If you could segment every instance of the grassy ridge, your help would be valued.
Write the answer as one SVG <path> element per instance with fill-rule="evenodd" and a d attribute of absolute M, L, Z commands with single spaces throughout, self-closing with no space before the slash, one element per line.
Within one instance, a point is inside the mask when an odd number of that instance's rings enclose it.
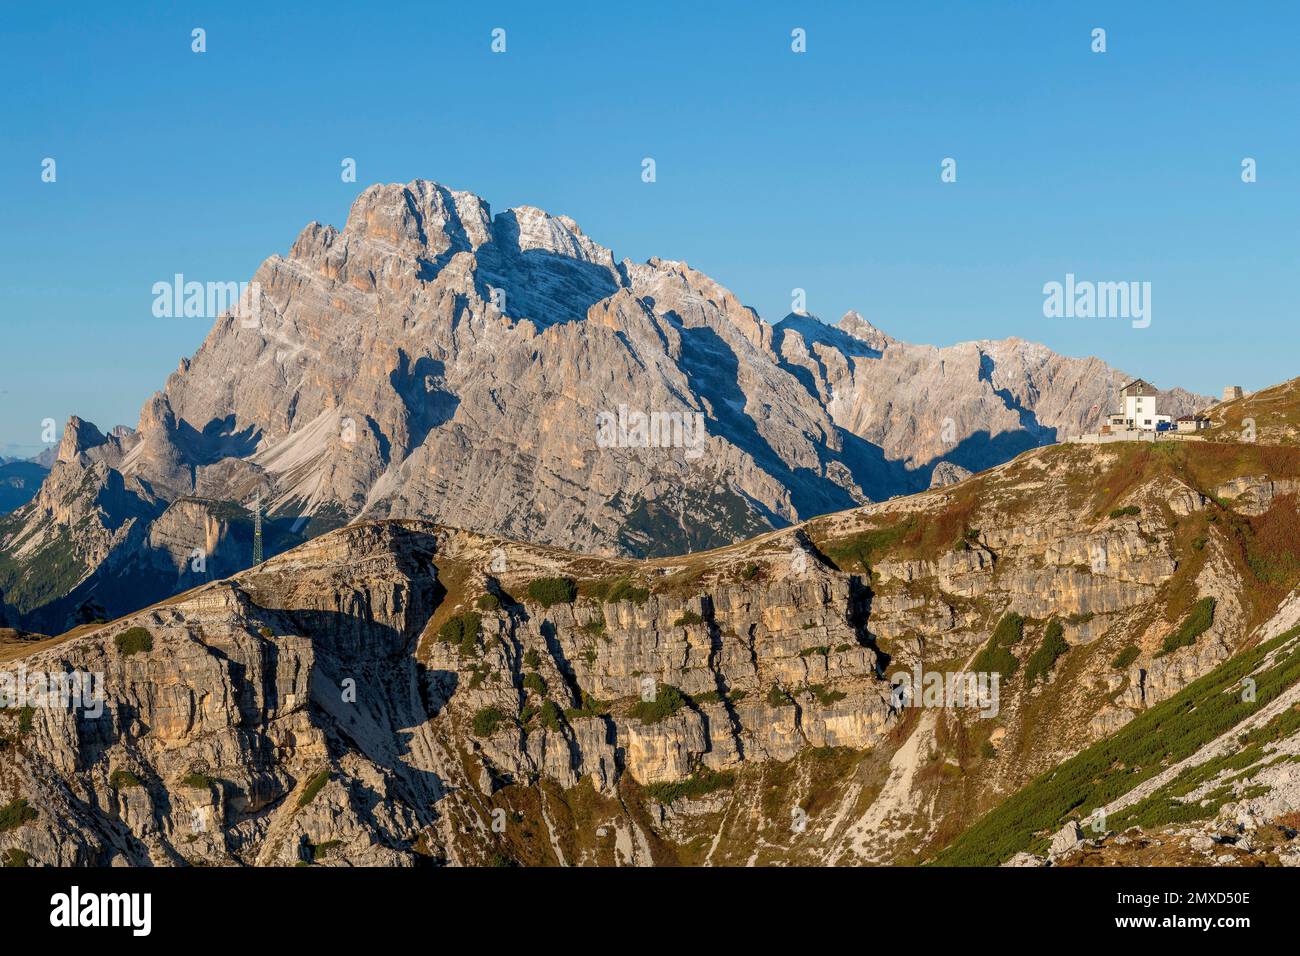
<path fill-rule="evenodd" d="M 1266 671 L 1256 675 L 1256 700 L 1244 702 L 1238 688 L 1243 677 L 1251 675 L 1271 651 L 1300 635 L 1300 626 L 1229 661 L 1165 701 L 1144 712 L 1111 737 L 1088 748 L 1036 779 L 975 823 L 930 861 L 937 865 L 970 866 L 997 865 L 1019 851 L 1028 849 L 1035 839 L 1051 835 L 1070 818 L 1084 818 L 1097 808 L 1114 800 L 1248 718 L 1300 678 L 1300 648 L 1293 648 Z"/>

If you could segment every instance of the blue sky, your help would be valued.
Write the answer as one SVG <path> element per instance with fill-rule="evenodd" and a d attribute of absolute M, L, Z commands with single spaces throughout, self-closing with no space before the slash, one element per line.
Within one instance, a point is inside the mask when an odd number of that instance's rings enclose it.
<path fill-rule="evenodd" d="M 1211 3 L 430 3 L 116 4 L 8 4 L 0 37 L 0 281 L 0 454 L 38 452 L 41 420 L 78 414 L 101 425 L 135 424 L 141 404 L 206 336 L 209 320 L 154 318 L 151 287 L 178 272 L 197 280 L 247 280 L 264 257 L 284 252 L 309 220 L 342 224 L 353 197 L 370 182 L 429 178 L 483 195 L 499 211 L 524 202 L 569 215 L 619 256 L 680 258 L 716 277 L 773 322 L 789 311 L 792 288 L 806 288 L 810 310 L 832 321 L 852 307 L 898 338 L 938 344 L 1019 334 L 1071 355 L 1092 354 L 1158 383 L 1217 393 L 1227 382 L 1258 388 L 1299 374 L 1293 283 L 1300 253 L 1299 13 L 1278 2 L 1239 10 Z M 1152 282 L 1152 323 L 1044 318 L 1042 286 L 1070 272 L 1084 279 Z M 1242 157 L 1257 159 L 1258 183 L 1241 183 Z M 957 183 L 940 183 L 942 158 L 957 159 Z M 340 181 L 342 158 L 357 159 L 358 183 Z M 1107 53 L 1090 52 L 1092 28 L 1107 29 Z M 492 28 L 506 28 L 507 53 L 490 52 Z M 41 183 L 42 158 L 57 159 L 57 183 Z M 192 28 L 207 30 L 207 53 L 190 52 Z M 807 53 L 790 51 L 792 28 L 807 29 Z M 641 182 L 641 159 L 656 158 L 658 182 Z"/>

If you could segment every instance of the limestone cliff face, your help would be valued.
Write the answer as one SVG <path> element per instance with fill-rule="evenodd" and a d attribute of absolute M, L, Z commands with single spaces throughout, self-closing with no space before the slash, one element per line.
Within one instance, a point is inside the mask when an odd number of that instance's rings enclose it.
<path fill-rule="evenodd" d="M 1300 477 L 1300 452 L 1243 446 L 1226 453 L 1209 443 L 1161 450 L 1139 445 L 1045 448 L 957 484 L 824 517 L 715 551 L 646 561 L 600 558 L 411 521 L 359 522 L 108 625 L 78 631 L 9 659 L 36 673 L 102 673 L 107 699 L 102 716 L 50 708 L 0 714 L 0 805 L 25 798 L 37 817 L 0 835 L 0 851 L 19 848 L 40 863 L 413 864 L 558 863 L 885 863 L 926 858 L 1015 790 L 1293 620 L 1300 552 L 1274 535 L 1298 519 L 1288 482 Z M 1002 679 L 990 707 L 907 706 L 892 689 L 902 674 L 979 672 Z M 1213 600 L 1212 617 L 1186 641 L 1178 638 L 1197 605 Z M 1234 501 L 1210 496 L 1227 482 L 1242 490 Z M 220 519 L 208 512 L 198 524 L 220 537 Z"/>
<path fill-rule="evenodd" d="M 58 631 L 91 599 L 114 615 L 136 609 L 137 584 L 123 586 L 108 562 L 114 551 L 144 548 L 179 532 L 146 527 L 180 499 L 194 497 L 249 508 L 260 493 L 269 511 L 294 529 L 280 547 L 356 518 L 413 518 L 605 555 L 663 555 L 716 547 L 820 514 L 917 490 L 1009 459 L 1020 451 L 1095 424 L 1108 409 L 1122 374 L 1093 359 L 1067 359 L 1025 341 L 977 342 L 940 349 L 902 344 L 851 313 L 835 328 L 805 316 L 770 325 L 709 276 L 671 259 L 618 260 L 568 218 L 525 206 L 494 214 L 480 197 L 419 180 L 367 188 L 356 200 L 342 230 L 312 222 L 283 254 L 269 257 L 252 277 L 259 293 L 244 311 L 218 317 L 206 341 L 142 408 L 137 428 L 103 432 L 77 418 L 68 424 L 47 494 L 0 521 L 0 582 L 31 626 Z M 704 435 L 687 444 L 669 428 L 667 447 L 640 447 L 636 433 L 602 442 L 596 423 L 619 410 L 703 422 Z M 45 593 L 21 587 L 37 542 L 59 539 L 72 557 Z M 1178 414 L 1209 402 L 1176 391 L 1164 396 L 1165 409 Z M 175 564 L 165 545 L 146 564 Z M 199 527 L 181 537 L 207 537 Z"/>
<path fill-rule="evenodd" d="M 101 674 L 106 699 L 103 713 L 41 708 L 16 748 L 8 749 L 5 781 L 14 782 L 41 815 L 39 824 L 23 830 L 34 857 L 57 864 L 176 864 L 199 859 L 273 863 L 292 859 L 315 814 L 323 813 L 333 834 L 356 831 L 358 860 L 392 863 L 407 857 L 371 844 L 377 831 L 402 830 L 410 825 L 396 807 L 375 807 L 360 821 L 349 800 L 390 787 L 414 787 L 424 803 L 435 795 L 418 772 L 394 774 L 397 727 L 387 722 L 422 712 L 409 652 L 432 602 L 433 577 L 421 574 L 422 551 L 411 535 L 369 529 L 356 531 L 345 554 L 363 566 L 332 566 L 327 548 L 296 581 L 312 593 L 289 610 L 268 599 L 263 606 L 236 580 L 206 585 L 173 605 L 165 605 L 25 660 L 28 671 Z M 366 726 L 377 742 L 371 753 L 334 751 L 356 777 L 323 788 L 313 814 L 276 813 L 313 773 L 330 766 L 336 743 L 313 700 L 341 681 L 338 669 L 344 659 L 363 689 L 351 719 Z M 114 640 L 130 628 L 145 628 L 151 646 L 125 654 Z M 364 674 L 386 681 L 405 667 L 405 685 L 365 684 Z"/>
<path fill-rule="evenodd" d="M 217 863 L 290 864 L 327 849 L 331 859 L 364 864 L 405 864 L 425 859 L 481 863 L 490 844 L 462 831 L 497 789 L 544 779 L 567 791 L 586 781 L 598 793 L 617 795 L 624 775 L 643 784 L 681 781 L 695 773 L 789 759 L 809 747 L 871 747 L 888 721 L 887 694 L 864 629 L 864 597 L 854 579 L 818 564 L 789 580 L 724 588 L 692 599 L 654 596 L 596 606 L 503 603 L 481 615 L 481 628 L 468 643 L 440 643 L 428 625 L 447 593 L 440 577 L 479 573 L 492 541 L 419 523 L 383 523 L 340 530 L 240 575 L 24 658 L 28 672 L 101 674 L 106 700 L 102 714 L 39 708 L 30 728 L 0 759 L 5 799 L 25 797 L 40 816 L 3 844 L 19 846 L 42 862 L 70 865 Z M 638 715 L 637 704 L 682 691 L 670 713 Z M 141 627 L 151 636 L 149 648 L 124 653 L 117 640 Z M 542 700 L 558 705 L 557 718 L 543 722 L 535 715 Z M 500 727 L 478 727 L 486 709 L 501 714 Z"/>
<path fill-rule="evenodd" d="M 650 596 L 643 605 L 625 601 L 596 607 L 563 605 L 542 613 L 499 612 L 486 626 L 503 635 L 500 652 L 486 662 L 488 676 L 454 701 L 470 714 L 490 705 L 512 714 L 527 703 L 517 688 L 526 668 L 505 649 L 537 650 L 544 662 L 536 670 L 563 708 L 582 709 L 584 693 L 600 701 L 637 701 L 675 687 L 695 703 L 659 721 L 646 722 L 634 716 L 592 716 L 570 720 L 571 728 L 543 735 L 542 754 L 560 751 L 560 762 L 532 765 L 532 748 L 520 748 L 517 728 L 483 743 L 493 764 L 515 774 L 532 770 L 554 771 L 556 782 L 571 787 L 586 773 L 604 787 L 614 783 L 618 763 L 643 784 L 679 780 L 701 766 L 720 772 L 746 761 L 789 760 L 806 746 L 868 747 L 877 739 L 886 719 L 888 693 L 876 676 L 878 656 L 866 643 L 864 599 L 851 579 L 820 566 L 803 577 L 769 585 L 723 587 L 693 599 Z M 428 662 L 445 673 L 462 672 L 466 666 L 462 650 L 434 643 Z M 841 688 L 834 704 L 818 699 L 812 687 L 826 696 L 827 688 Z M 605 621 L 598 635 L 593 623 Z"/>

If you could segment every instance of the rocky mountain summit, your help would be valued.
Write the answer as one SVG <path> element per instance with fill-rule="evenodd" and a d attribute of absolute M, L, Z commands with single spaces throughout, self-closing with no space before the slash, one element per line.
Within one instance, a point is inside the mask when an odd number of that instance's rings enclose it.
<path fill-rule="evenodd" d="M 18 617 L 45 630 L 134 609 L 157 597 L 245 567 L 255 500 L 275 522 L 273 551 L 354 519 L 413 518 L 604 555 L 647 556 L 711 548 L 828 512 L 924 489 L 958 469 L 979 470 L 1098 423 L 1127 376 L 1095 359 L 1068 359 L 1020 339 L 943 347 L 907 345 L 850 312 L 835 327 L 801 314 L 770 325 L 709 276 L 671 260 L 619 261 L 568 218 L 525 206 L 494 214 L 478 196 L 421 180 L 365 189 L 341 229 L 314 223 L 258 269 L 245 307 L 218 317 L 206 341 L 144 406 L 136 429 L 101 430 L 75 417 L 68 424 L 49 476 L 36 499 L 0 520 L 0 584 Z M 1208 404 L 1209 399 L 1175 390 L 1162 395 L 1162 408 L 1177 415 Z"/>
<path fill-rule="evenodd" d="M 102 675 L 103 713 L 44 707 L 0 711 L 0 856 L 43 864 L 822 864 L 1074 862 L 1080 854 L 1157 845 L 1168 822 L 1270 846 L 1254 862 L 1286 862 L 1297 855 L 1283 843 L 1298 806 L 1300 655 L 1300 450 L 1279 445 L 1174 441 L 1043 447 L 953 484 L 804 521 L 721 549 L 647 560 L 596 556 L 409 520 L 359 521 L 108 624 L 89 624 L 56 638 L 0 643 L 0 671 Z M 992 696 L 953 697 L 951 674 L 997 676 Z M 936 699 L 912 674 L 949 678 Z"/>

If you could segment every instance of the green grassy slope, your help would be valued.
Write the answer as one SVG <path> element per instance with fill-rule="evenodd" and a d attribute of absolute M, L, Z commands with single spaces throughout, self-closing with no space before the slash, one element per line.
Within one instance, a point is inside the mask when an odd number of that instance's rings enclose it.
<path fill-rule="evenodd" d="M 1300 680 L 1300 628 L 1296 628 L 1268 642 L 1240 654 L 1165 701 L 1142 713 L 1111 737 L 1092 746 L 1039 777 L 976 822 L 931 861 L 937 865 L 978 866 L 999 864 L 1019 851 L 1037 849 L 1070 819 L 1083 819 L 1099 807 L 1113 801 L 1226 732 Z M 1183 820 L 1212 816 L 1218 806 L 1180 805 Z M 1243 700 L 1242 680 L 1249 675 L 1256 681 L 1255 700 Z M 1282 650 L 1267 668 L 1257 671 L 1274 649 Z M 1137 813 L 1130 822 L 1139 822 L 1143 814 Z"/>

